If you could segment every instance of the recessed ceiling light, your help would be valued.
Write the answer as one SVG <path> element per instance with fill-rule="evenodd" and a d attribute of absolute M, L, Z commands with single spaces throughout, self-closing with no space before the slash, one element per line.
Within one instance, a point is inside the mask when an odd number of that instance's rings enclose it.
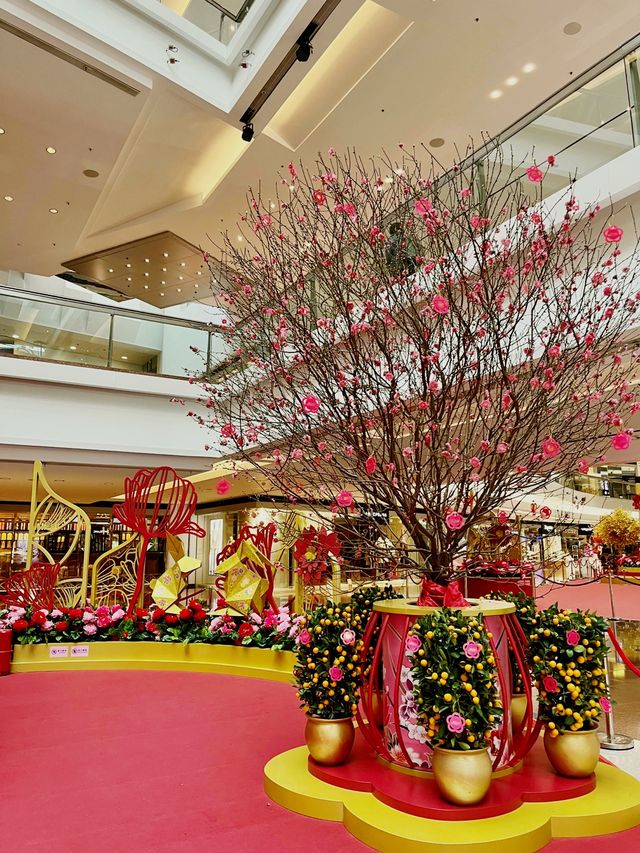
<path fill-rule="evenodd" d="M 148 271 L 147 273 L 146 271 L 144 274 L 145 277 L 148 277 L 149 275 Z"/>
<path fill-rule="evenodd" d="M 180 265 L 181 267 L 185 267 L 186 265 L 186 263 L 185 262 L 181 262 Z"/>
<path fill-rule="evenodd" d="M 149 287 L 146 283 L 144 286 L 144 289 L 148 289 Z"/>
<path fill-rule="evenodd" d="M 443 146 L 445 141 L 443 138 L 437 137 L 432 139 L 431 139 L 429 143 L 429 146 L 435 148 L 441 147 Z"/>
<path fill-rule="evenodd" d="M 54 208 L 50 208 L 49 211 L 52 214 L 56 214 L 58 213 L 58 209 Z"/>
<path fill-rule="evenodd" d="M 48 146 L 46 149 L 46 152 L 51 155 L 52 155 L 56 153 L 56 148 L 52 146 Z"/>
<path fill-rule="evenodd" d="M 21 337 L 17 334 L 12 334 L 12 338 L 17 340 L 18 339 Z"/>
<path fill-rule="evenodd" d="M 515 76 L 510 76 L 505 80 L 505 84 L 508 86 L 515 86 L 518 82 L 518 78 Z"/>
<path fill-rule="evenodd" d="M 10 195 L 5 195 L 4 198 L 4 200 L 8 202 L 12 202 L 14 199 L 14 197 Z"/>
<path fill-rule="evenodd" d="M 131 282 L 132 280 L 132 278 L 131 277 L 127 277 L 127 281 Z"/>
<path fill-rule="evenodd" d="M 4 128 L 1 128 L 0 126 L 0 135 L 3 135 L 5 132 Z"/>
<path fill-rule="evenodd" d="M 177 292 L 180 293 L 182 292 L 181 288 L 177 288 Z"/>
<path fill-rule="evenodd" d="M 503 94 L 501 90 L 497 89 L 490 91 L 489 97 L 492 99 L 496 99 L 500 98 Z"/>
<path fill-rule="evenodd" d="M 128 357 L 124 355 L 122 357 L 121 355 L 121 360 L 128 360 Z"/>
<path fill-rule="evenodd" d="M 563 32 L 567 35 L 574 35 L 580 32 L 583 26 L 578 22 L 574 21 L 566 24 L 563 28 Z"/>
<path fill-rule="evenodd" d="M 99 176 L 99 172 L 93 169 L 85 169 L 83 172 L 84 176 L 91 178 L 96 178 Z"/>
<path fill-rule="evenodd" d="M 149 263 L 150 262 L 149 258 L 146 258 L 144 259 L 145 263 Z"/>
<path fill-rule="evenodd" d="M 76 345 L 72 345 L 68 348 L 73 351 L 77 350 L 77 346 Z"/>
<path fill-rule="evenodd" d="M 161 282 L 162 285 L 165 285 L 166 283 L 165 279 L 164 281 L 163 279 Z"/>
<path fill-rule="evenodd" d="M 181 281 L 185 278 L 183 276 L 179 276 L 179 280 Z"/>
<path fill-rule="evenodd" d="M 530 62 L 529 62 L 522 67 L 522 72 L 525 73 L 531 73 L 536 69 L 536 65 L 534 63 Z"/>
<path fill-rule="evenodd" d="M 198 276 L 201 276 L 202 274 L 201 270 L 200 272 L 199 270 L 197 273 Z"/>
<path fill-rule="evenodd" d="M 270 207 L 272 210 L 275 209 L 276 206 L 275 203 L 271 202 L 270 205 Z"/>
<path fill-rule="evenodd" d="M 164 292 L 160 292 L 160 296 L 163 297 L 164 297 Z"/>
<path fill-rule="evenodd" d="M 198 289 L 199 286 L 198 283 L 195 283 L 194 287 L 196 288 L 194 289 Z"/>
<path fill-rule="evenodd" d="M 166 259 L 167 258 L 169 257 L 169 254 L 166 252 L 164 252 L 163 255 Z"/>
<path fill-rule="evenodd" d="M 114 271 L 114 269 L 113 268 L 109 268 L 108 271 L 109 273 L 113 273 Z"/>
<path fill-rule="evenodd" d="M 237 237 L 238 242 L 242 242 L 243 240 L 243 236 L 239 234 Z"/>
<path fill-rule="evenodd" d="M 132 264 L 131 266 L 131 263 L 126 263 L 126 267 L 129 268 L 131 268 Z"/>

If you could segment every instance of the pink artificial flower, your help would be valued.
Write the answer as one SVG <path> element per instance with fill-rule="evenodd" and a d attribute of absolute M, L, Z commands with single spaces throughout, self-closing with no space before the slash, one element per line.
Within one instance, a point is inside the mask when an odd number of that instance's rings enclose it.
<path fill-rule="evenodd" d="M 545 458 L 553 458 L 559 454 L 561 450 L 560 444 L 553 438 L 549 437 L 542 442 L 542 451 Z"/>
<path fill-rule="evenodd" d="M 446 723 L 449 731 L 454 734 L 461 734 L 465 729 L 465 718 L 457 712 L 446 716 Z"/>
<path fill-rule="evenodd" d="M 224 479 L 217 483 L 216 487 L 216 491 L 218 495 L 224 495 L 228 492 L 230 488 L 230 484 L 228 480 Z"/>
<path fill-rule="evenodd" d="M 500 525 L 506 525 L 508 522 L 508 513 L 503 510 L 499 511 L 497 520 Z"/>
<path fill-rule="evenodd" d="M 329 676 L 333 682 L 340 682 L 343 678 L 343 674 L 341 669 L 337 666 L 332 666 L 329 670 Z"/>
<path fill-rule="evenodd" d="M 577 645 L 580 641 L 580 635 L 576 630 L 572 629 L 566 632 L 566 641 L 568 645 L 573 646 Z"/>
<path fill-rule="evenodd" d="M 464 518 L 460 513 L 456 512 L 448 512 L 445 518 L 445 523 L 448 528 L 452 530 L 458 530 L 462 528 L 464 524 Z"/>
<path fill-rule="evenodd" d="M 421 216 L 425 216 L 429 214 L 433 210 L 433 206 L 427 198 L 423 197 L 415 201 L 414 209 L 417 214 Z"/>
<path fill-rule="evenodd" d="M 336 501 L 338 505 L 344 508 L 347 508 L 353 505 L 354 500 L 353 495 L 350 491 L 346 490 L 341 490 L 336 496 Z"/>
<path fill-rule="evenodd" d="M 341 642 L 345 645 L 353 645 L 356 639 L 356 635 L 354 631 L 350 629 L 344 629 L 340 635 Z"/>
<path fill-rule="evenodd" d="M 624 232 L 622 228 L 618 226 L 613 225 L 608 227 L 603 231 L 603 235 L 605 242 L 610 243 L 618 243 L 621 241 Z"/>
<path fill-rule="evenodd" d="M 475 456 L 474 456 L 469 459 L 469 464 L 472 468 L 477 469 L 481 467 L 481 462 L 479 458 Z"/>
<path fill-rule="evenodd" d="M 296 640 L 297 644 L 307 645 L 311 643 L 312 639 L 311 633 L 305 628 L 299 633 Z"/>
<path fill-rule="evenodd" d="M 98 618 L 110 615 L 110 610 L 108 606 L 102 605 L 95 609 L 95 614 Z"/>
<path fill-rule="evenodd" d="M 586 475 L 589 471 L 590 466 L 589 461 L 585 458 L 581 458 L 578 463 L 578 468 L 579 472 Z"/>
<path fill-rule="evenodd" d="M 84 611 L 82 619 L 83 623 L 90 623 L 95 622 L 97 618 L 93 613 L 89 611 Z"/>
<path fill-rule="evenodd" d="M 108 615 L 99 616 L 97 620 L 97 628 L 105 628 L 110 626 L 112 622 L 110 615 L 106 614 Z"/>
<path fill-rule="evenodd" d="M 320 400 L 314 395 L 310 394 L 302 398 L 302 409 L 305 414 L 314 414 L 318 413 L 320 406 Z"/>
<path fill-rule="evenodd" d="M 547 159 L 547 161 L 548 165 L 552 167 L 555 166 L 556 160 L 555 156 L 553 155 L 548 155 L 546 159 Z"/>
<path fill-rule="evenodd" d="M 463 645 L 463 651 L 465 655 L 468 659 L 476 660 L 480 655 L 482 650 L 482 646 L 474 641 L 469 641 Z"/>
<path fill-rule="evenodd" d="M 599 698 L 599 704 L 601 708 L 604 713 L 609 714 L 612 709 L 612 705 L 611 701 L 607 698 L 603 696 Z"/>
<path fill-rule="evenodd" d="M 612 437 L 611 442 L 611 446 L 616 450 L 626 450 L 630 447 L 631 441 L 631 436 L 625 432 L 621 432 Z"/>
<path fill-rule="evenodd" d="M 125 616 L 125 612 L 122 608 L 118 607 L 112 612 L 111 616 L 112 622 L 119 621 Z"/>
<path fill-rule="evenodd" d="M 496 452 L 499 454 L 503 454 L 507 452 L 508 450 L 508 445 L 503 442 L 499 442 L 496 448 Z"/>
<path fill-rule="evenodd" d="M 549 693 L 553 693 L 558 691 L 558 682 L 554 677 L 550 676 L 545 676 L 543 679 L 543 686 L 545 691 Z"/>
<path fill-rule="evenodd" d="M 533 165 L 528 168 L 526 173 L 528 178 L 530 182 L 538 183 L 542 181 L 544 176 L 542 172 L 537 165 Z"/>
<path fill-rule="evenodd" d="M 547 353 L 549 357 L 556 358 L 560 356 L 561 350 L 559 345 L 555 344 L 548 348 Z"/>
<path fill-rule="evenodd" d="M 377 462 L 374 456 L 369 456 L 365 462 L 365 469 L 367 474 L 372 475 L 375 471 L 377 466 Z"/>
<path fill-rule="evenodd" d="M 545 519 L 549 519 L 551 517 L 552 513 L 551 509 L 546 506 L 544 506 L 540 508 L 540 512 L 539 513 L 541 518 Z"/>
<path fill-rule="evenodd" d="M 316 190 L 313 194 L 313 198 L 317 205 L 323 205 L 326 201 L 326 197 L 324 193 L 320 190 Z"/>
<path fill-rule="evenodd" d="M 431 305 L 432 309 L 439 314 L 445 314 L 449 313 L 449 302 L 444 296 L 438 295 L 433 298 Z"/>
<path fill-rule="evenodd" d="M 411 635 L 406 638 L 405 644 L 405 648 L 407 652 L 411 653 L 415 653 L 420 648 L 422 644 L 419 638 L 415 635 Z"/>
<path fill-rule="evenodd" d="M 86 623 L 88 624 L 84 624 L 83 629 L 84 633 L 88 635 L 93 635 L 97 633 L 97 628 L 95 624 L 94 624 Z"/>

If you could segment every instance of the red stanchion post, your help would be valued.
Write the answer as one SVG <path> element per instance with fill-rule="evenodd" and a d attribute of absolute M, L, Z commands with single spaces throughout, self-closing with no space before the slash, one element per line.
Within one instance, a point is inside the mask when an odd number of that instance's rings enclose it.
<path fill-rule="evenodd" d="M 11 665 L 12 643 L 12 630 L 0 630 L 0 676 L 2 676 L 10 674 Z"/>

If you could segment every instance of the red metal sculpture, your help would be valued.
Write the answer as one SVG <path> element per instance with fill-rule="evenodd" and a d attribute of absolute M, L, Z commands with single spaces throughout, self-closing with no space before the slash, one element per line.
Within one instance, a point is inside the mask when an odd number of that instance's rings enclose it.
<path fill-rule="evenodd" d="M 250 541 L 260 553 L 270 560 L 272 548 L 277 528 L 275 523 L 272 522 L 266 525 L 255 526 L 243 525 L 235 541 L 227 545 L 216 555 L 216 566 L 220 564 L 234 554 L 242 541 Z M 267 580 L 268 586 L 264 599 L 275 612 L 279 609 L 273 595 L 275 578 L 271 565 L 263 566 L 247 559 L 246 564 L 261 577 Z M 216 579 L 215 584 L 220 599 L 224 599 L 225 578 L 221 576 Z"/>
<path fill-rule="evenodd" d="M 26 607 L 30 606 L 37 610 L 41 609 L 52 610 L 54 603 L 55 587 L 61 567 L 59 563 L 54 564 L 46 563 L 33 563 L 30 568 L 10 575 L 4 584 L 5 592 L 3 596 L 5 604 L 9 606 Z"/>
<path fill-rule="evenodd" d="M 146 469 L 139 470 L 134 477 L 125 479 L 125 503 L 114 506 L 113 515 L 127 527 L 141 535 L 142 543 L 137 571 L 136 586 L 127 611 L 127 617 L 132 614 L 142 591 L 147 549 L 150 541 L 155 538 L 166 538 L 168 534 L 177 535 L 189 533 L 201 538 L 205 536 L 206 531 L 190 519 L 197 507 L 197 496 L 194 485 L 189 481 L 180 477 L 172 468 L 164 466 L 152 470 Z"/>

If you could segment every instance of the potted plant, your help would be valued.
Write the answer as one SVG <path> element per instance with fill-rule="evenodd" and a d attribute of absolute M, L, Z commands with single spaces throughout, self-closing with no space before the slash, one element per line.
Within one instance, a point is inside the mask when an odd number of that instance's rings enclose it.
<path fill-rule="evenodd" d="M 547 755 L 553 767 L 560 775 L 579 778 L 588 776 L 594 771 L 599 757 L 598 718 L 602 712 L 609 713 L 611 706 L 605 674 L 607 646 L 606 639 L 607 625 L 605 619 L 590 612 L 560 610 L 555 604 L 534 618 L 529 641 L 532 669 L 538 691 L 539 717 L 545 724 L 544 744 Z"/>
<path fill-rule="evenodd" d="M 307 716 L 305 738 L 311 757 L 319 763 L 329 765 L 341 764 L 347 760 L 354 741 L 353 715 L 357 708 L 362 670 L 361 666 L 363 645 L 355 630 L 351 627 L 352 610 L 349 604 L 343 606 L 329 602 L 311 611 L 297 638 L 297 659 L 294 669 L 294 678 L 297 688 L 297 695 Z"/>
<path fill-rule="evenodd" d="M 465 616 L 459 611 L 443 608 L 421 618 L 415 623 L 406 640 L 406 647 L 412 654 L 412 672 L 418 719 L 425 727 L 428 740 L 433 749 L 432 768 L 437 786 L 444 799 L 459 805 L 471 805 L 481 801 L 489 789 L 492 771 L 492 763 L 488 753 L 490 739 L 503 714 L 498 694 L 494 654 L 482 616 Z"/>

